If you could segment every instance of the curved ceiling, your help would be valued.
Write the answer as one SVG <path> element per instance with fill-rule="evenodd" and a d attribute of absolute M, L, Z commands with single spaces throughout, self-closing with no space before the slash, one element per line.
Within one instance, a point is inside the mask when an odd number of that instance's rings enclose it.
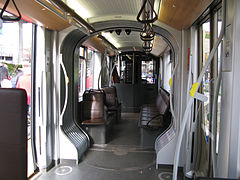
<path fill-rule="evenodd" d="M 65 3 L 89 23 L 105 21 L 108 19 L 136 20 L 136 17 L 141 7 L 141 0 L 63 0 Z M 154 7 L 155 11 L 159 14 L 158 20 L 178 30 L 186 29 L 190 27 L 194 22 L 214 0 L 155 0 Z M 43 2 L 51 7 L 52 7 L 48 0 L 15 0 L 16 3 L 23 15 L 24 19 L 53 30 L 57 30 L 59 31 L 70 26 L 68 17 L 64 19 L 43 6 L 38 2 Z M 138 49 L 142 47 L 142 42 L 139 36 L 139 32 L 132 32 L 130 36 L 123 32 L 117 36 L 115 32 L 106 37 L 116 41 L 120 50 L 131 49 Z M 167 44 L 161 37 L 155 36 L 154 41 L 153 54 L 157 56 L 166 48 Z M 15 14 L 17 13 L 11 1 L 7 10 Z M 0 0 L 0 6 L 2 7 L 6 0 Z"/>
<path fill-rule="evenodd" d="M 124 29 L 122 29 L 122 31 L 120 35 L 118 35 L 115 31 L 111 32 L 104 32 L 101 34 L 107 38 L 113 45 L 119 49 L 119 51 L 140 51 L 144 50 L 142 48 L 143 41 L 140 38 L 140 33 L 136 31 L 131 31 L 131 32 L 128 36 L 126 33 Z M 164 39 L 161 36 L 155 35 L 153 45 L 153 49 L 151 53 L 156 56 L 158 56 L 165 50 L 168 45 Z"/>
<path fill-rule="evenodd" d="M 136 20 L 136 17 L 140 9 L 141 0 L 62 0 L 72 9 L 86 20 L 91 23 L 98 21 L 104 21 L 104 17 L 108 17 L 123 19 L 130 18 Z M 158 20 L 176 29 L 180 30 L 189 28 L 195 21 L 206 9 L 214 0 L 155 0 L 154 7 L 155 11 L 159 14 Z M 23 15 L 24 19 L 28 20 L 37 24 L 41 24 L 45 27 L 55 30 L 60 30 L 70 26 L 68 22 L 47 9 L 41 5 L 38 1 L 44 2 L 48 4 L 49 0 L 15 0 L 16 3 Z M 16 11 L 11 1 L 10 2 L 8 10 L 16 15 Z M 0 0 L 0 7 L 2 8 L 6 0 Z"/>

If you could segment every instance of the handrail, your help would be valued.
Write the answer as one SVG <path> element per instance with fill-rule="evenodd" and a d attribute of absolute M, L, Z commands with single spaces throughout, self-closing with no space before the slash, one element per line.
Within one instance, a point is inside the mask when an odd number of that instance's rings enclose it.
<path fill-rule="evenodd" d="M 213 164 L 213 177 L 217 176 L 216 175 L 217 164 L 216 149 L 216 138 L 217 120 L 217 112 L 218 100 L 218 96 L 220 88 L 220 86 L 222 78 L 222 60 L 220 62 L 219 74 L 218 72 L 218 74 L 216 87 L 214 92 L 213 107 L 212 113 L 213 111 L 212 120 L 212 127 L 211 131 L 213 135 L 213 141 L 211 145 L 212 145 L 211 149 Z M 225 18 L 226 12 L 226 3 L 224 0 L 223 5 L 223 17 L 224 21 L 222 23 L 222 28 L 225 27 L 226 21 L 225 23 L 226 16 Z M 222 58 L 221 56 L 221 60 L 223 57 L 223 54 L 221 54 Z"/>
<path fill-rule="evenodd" d="M 2 10 L 0 14 L 0 19 L 7 21 L 20 21 L 22 16 L 21 15 L 21 14 L 17 6 L 16 5 L 15 1 L 13 0 L 12 1 L 17 11 L 19 16 L 18 16 L 15 18 L 7 18 L 3 17 L 3 13 L 5 12 L 8 5 L 10 1 L 11 0 L 6 0 L 6 1 Z"/>
<path fill-rule="evenodd" d="M 68 99 L 68 82 L 69 84 L 68 80 L 69 82 L 66 70 L 64 65 L 62 61 L 62 58 L 60 61 L 60 66 L 62 67 L 64 75 L 65 81 L 65 99 L 63 108 L 61 113 L 60 114 L 60 118 L 62 119 L 64 113 L 65 113 L 67 105 Z"/>
<path fill-rule="evenodd" d="M 137 20 L 142 23 L 149 23 L 147 24 L 152 23 L 154 23 L 158 18 L 158 16 L 154 9 L 152 4 L 150 4 L 152 3 L 148 1 L 150 0 L 144 0 L 144 2 L 137 16 Z M 141 20 L 140 17 L 142 13 L 143 13 L 147 2 L 149 3 L 152 10 L 152 12 L 153 12 L 155 17 L 151 19 L 145 20 Z"/>
<path fill-rule="evenodd" d="M 36 0 L 37 2 L 46 8 L 50 10 L 56 14 L 61 17 L 65 20 L 67 20 L 67 13 L 65 12 L 54 4 L 49 4 L 44 0 Z"/>

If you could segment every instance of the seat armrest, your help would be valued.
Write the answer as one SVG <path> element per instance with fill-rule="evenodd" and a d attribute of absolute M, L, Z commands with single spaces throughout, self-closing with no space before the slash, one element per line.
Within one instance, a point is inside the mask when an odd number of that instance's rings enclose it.
<path fill-rule="evenodd" d="M 104 119 L 96 119 L 92 120 L 84 120 L 82 123 L 82 125 L 92 126 L 91 125 L 93 126 L 94 125 L 104 125 L 105 123 Z"/>

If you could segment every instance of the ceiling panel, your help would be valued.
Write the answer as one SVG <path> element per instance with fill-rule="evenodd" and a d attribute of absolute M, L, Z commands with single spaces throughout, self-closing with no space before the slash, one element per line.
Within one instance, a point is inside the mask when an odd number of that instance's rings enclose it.
<path fill-rule="evenodd" d="M 142 47 L 143 42 L 140 38 L 140 33 L 135 31 L 132 31 L 130 35 L 128 35 L 124 32 L 126 31 L 122 31 L 120 35 L 117 35 L 116 32 L 111 32 L 113 33 L 107 32 L 119 45 L 119 50 L 124 51 L 132 50 L 135 48 L 138 50 L 143 50 Z M 154 40 L 153 49 L 151 53 L 155 55 L 155 56 L 159 56 L 166 48 L 168 46 L 164 39 L 160 36 L 155 36 Z"/>
<path fill-rule="evenodd" d="M 117 43 L 119 46 L 119 48 L 120 50 L 125 48 L 126 47 L 138 47 L 142 46 L 142 42 L 140 38 L 139 32 L 132 31 L 130 35 L 127 35 L 124 30 L 123 30 L 120 35 L 117 35 L 115 31 L 111 33 L 109 31 L 108 33 Z"/>
<path fill-rule="evenodd" d="M 140 4 L 141 0 L 76 0 L 79 4 L 84 9 L 89 13 L 89 17 L 88 18 L 94 17 L 105 16 L 109 16 L 128 15 L 132 15 L 137 16 L 138 13 L 141 7 L 140 8 Z M 66 0 L 67 4 L 69 4 L 70 6 L 72 0 Z M 81 12 L 79 11 L 75 11 L 78 13 L 81 15 Z M 76 4 L 75 7 L 71 7 L 74 9 L 74 8 L 79 5 Z"/>
<path fill-rule="evenodd" d="M 151 53 L 155 55 L 156 56 L 158 56 L 164 52 L 168 46 L 168 45 L 164 39 L 160 36 L 155 36 L 154 40 L 153 49 Z"/>
<path fill-rule="evenodd" d="M 161 5 L 159 17 L 159 21 L 160 21 L 170 26 L 180 30 L 189 28 L 195 21 L 206 9 L 213 1 L 214 0 L 162 0 Z"/>
<path fill-rule="evenodd" d="M 141 0 L 62 0 L 67 3 L 68 3 L 71 8 L 75 8 L 76 12 L 87 19 L 99 17 L 112 16 L 114 17 L 119 16 L 132 16 L 136 17 L 140 9 Z M 172 27 L 180 30 L 183 29 L 187 29 L 211 3 L 214 0 L 162 0 L 160 9 L 159 20 L 160 21 Z M 53 13 L 46 9 L 34 0 L 15 0 L 16 3 L 23 15 L 24 20 L 25 19 L 53 30 L 61 30 L 71 25 Z M 123 31 L 119 37 L 114 31 L 111 35 L 116 41 L 119 45 L 120 49 L 137 47 L 135 48 L 140 49 L 142 46 L 142 42 L 140 38 L 139 32 L 132 32 L 129 36 Z M 167 45 L 162 38 L 155 38 L 154 43 L 154 47 L 152 53 L 158 56 L 165 49 Z M 15 13 L 12 2 L 9 7 L 10 12 Z M 1 8 L 6 0 L 0 0 Z M 102 51 L 102 47 L 98 48 Z"/>

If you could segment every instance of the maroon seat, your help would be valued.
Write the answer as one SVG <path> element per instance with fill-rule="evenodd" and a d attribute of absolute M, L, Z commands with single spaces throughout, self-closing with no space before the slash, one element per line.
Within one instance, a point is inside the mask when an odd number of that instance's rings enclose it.
<path fill-rule="evenodd" d="M 0 179 L 6 180 L 9 179 L 27 180 L 27 96 L 25 90 L 19 89 L 10 89 L 0 88 Z"/>
<path fill-rule="evenodd" d="M 100 91 L 96 90 L 92 90 L 90 91 L 85 91 L 84 95 L 83 96 L 83 100 L 80 105 L 81 107 L 81 116 L 82 120 L 81 123 L 85 125 L 90 125 L 93 123 L 94 125 L 96 121 L 99 122 L 101 121 L 103 124 L 107 121 L 104 112 L 104 93 Z"/>
<path fill-rule="evenodd" d="M 118 102 L 117 95 L 116 87 L 112 86 L 113 87 L 105 87 L 101 89 L 104 91 L 105 95 L 105 105 L 106 105 L 108 109 L 107 109 L 109 113 L 113 113 L 115 114 L 115 118 L 117 122 L 119 122 L 121 118 L 121 104 Z"/>
<path fill-rule="evenodd" d="M 142 106 L 140 114 L 138 126 L 141 128 L 140 131 L 140 138 L 141 146 L 150 148 L 154 148 L 155 140 L 162 132 L 169 127 L 171 120 L 170 106 L 170 102 L 169 93 L 162 88 L 161 88 L 158 95 L 156 102 L 156 104 L 147 104 Z"/>
<path fill-rule="evenodd" d="M 168 92 L 161 88 L 157 98 L 156 104 L 151 104 L 143 105 L 141 109 L 139 121 L 139 126 L 145 128 L 158 128 L 158 127 L 160 128 L 164 126 L 164 122 L 166 118 L 169 118 L 170 101 L 169 94 Z"/>
<path fill-rule="evenodd" d="M 107 113 L 107 109 L 104 103 L 105 97 L 105 95 L 103 91 L 97 90 L 87 90 L 83 95 L 83 101 L 79 103 L 78 116 L 78 123 L 79 125 L 84 127 L 94 143 L 99 144 L 104 144 L 106 143 L 108 134 L 111 129 L 112 124 L 112 120 L 111 119 Z"/>

